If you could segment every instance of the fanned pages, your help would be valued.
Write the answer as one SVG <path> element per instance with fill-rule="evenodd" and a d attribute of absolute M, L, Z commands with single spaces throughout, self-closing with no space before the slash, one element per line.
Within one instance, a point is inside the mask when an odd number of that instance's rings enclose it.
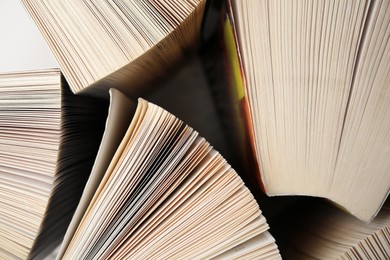
<path fill-rule="evenodd" d="M 355 260 L 364 259 L 390 259 L 390 209 L 387 202 L 376 217 L 369 224 L 358 220 L 349 215 L 334 208 L 327 206 L 313 207 L 311 212 L 304 210 L 300 212 L 288 231 L 288 238 L 284 241 L 283 257 L 287 259 L 351 259 Z"/>
<path fill-rule="evenodd" d="M 1 193 L 0 198 L 0 235 L 0 258 L 9 259 L 22 259 L 40 257 L 48 252 L 60 243 L 77 203 L 86 180 L 91 169 L 101 135 L 102 111 L 92 106 L 93 102 L 85 97 L 74 97 L 63 80 L 58 69 L 6 73 L 0 74 L 0 174 Z"/>
<path fill-rule="evenodd" d="M 39 234 L 51 194 L 54 190 L 58 155 L 60 143 L 61 121 L 60 75 L 58 71 L 43 71 L 39 73 L 17 73 L 9 75 L 0 75 L 0 125 L 1 191 L 1 202 L 0 231 L 2 239 L 0 241 L 0 252 L 1 258 L 27 258 Z"/>
<path fill-rule="evenodd" d="M 58 257 L 62 256 L 83 216 L 87 208 L 109 165 L 112 160 L 116 150 L 121 142 L 127 128 L 132 119 L 129 115 L 136 106 L 134 102 L 133 102 L 118 91 L 114 89 L 110 89 L 110 105 L 107 118 L 106 125 L 99 149 L 91 173 L 84 189 L 83 194 L 66 232 L 65 236 L 61 244 L 61 247 L 58 253 Z"/>
<path fill-rule="evenodd" d="M 37 24 L 56 57 L 65 76 L 73 92 L 87 91 L 97 95 L 107 95 L 109 87 L 118 87 L 125 93 L 132 96 L 137 96 L 141 93 L 145 93 L 147 85 L 158 78 L 164 77 L 167 72 L 179 62 L 187 50 L 195 46 L 199 37 L 205 2 L 201 0 L 190 0 L 126 1 L 120 0 L 110 1 L 106 0 L 102 1 L 64 1 L 22 0 Z"/>
<path fill-rule="evenodd" d="M 112 160 L 98 186 L 87 208 L 82 212 L 83 216 L 76 230 L 68 234 L 72 237 L 69 244 L 64 245 L 58 258 L 69 259 L 183 259 L 224 257 L 231 259 L 242 256 L 249 258 L 265 257 L 277 260 L 280 256 L 275 241 L 267 231 L 268 227 L 256 201 L 237 174 L 217 152 L 198 133 L 171 114 L 159 107 L 140 98 L 135 112 L 131 112 L 127 106 L 117 105 L 122 111 L 110 109 L 108 123 L 116 113 L 128 115 L 132 119 Z M 123 94 L 112 89 L 112 105 L 116 102 L 124 102 Z"/>
<path fill-rule="evenodd" d="M 250 112 L 244 119 L 249 121 L 249 140 L 253 140 L 253 152 L 257 159 L 262 184 L 268 195 L 306 195 L 324 197 L 337 203 L 362 220 L 369 221 L 376 215 L 388 194 L 390 186 L 390 149 L 390 90 L 388 86 L 390 71 L 390 29 L 390 1 L 345 0 L 339 1 L 243 1 L 230 1 L 230 12 L 228 18 L 236 40 L 239 60 L 242 71 L 240 79 L 245 88 L 243 100 Z"/>

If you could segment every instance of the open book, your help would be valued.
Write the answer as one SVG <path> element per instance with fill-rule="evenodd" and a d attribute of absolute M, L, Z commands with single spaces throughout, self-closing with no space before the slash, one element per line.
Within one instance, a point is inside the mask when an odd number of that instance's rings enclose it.
<path fill-rule="evenodd" d="M 388 195 L 390 186 L 390 90 L 388 86 L 390 71 L 390 29 L 390 1 L 290 1 L 286 2 L 270 1 L 229 0 L 224 19 L 222 35 L 227 83 L 232 86 L 227 90 L 233 110 L 229 112 L 237 119 L 236 125 L 240 145 L 244 146 L 240 153 L 246 155 L 245 159 L 253 159 L 250 168 L 259 170 L 257 175 L 262 187 L 268 195 L 307 195 L 327 198 L 340 205 L 360 219 L 370 221 L 377 213 Z"/>
<path fill-rule="evenodd" d="M 102 96 L 107 94 L 110 87 L 120 88 L 126 95 L 138 97 L 149 89 L 157 79 L 166 77 L 173 67 L 177 66 L 188 50 L 194 48 L 198 41 L 205 4 L 205 0 L 191 0 L 169 1 L 165 0 L 151 1 L 95 1 L 87 0 L 62 1 L 22 0 L 36 22 L 59 63 L 62 71 L 73 92 L 86 92 Z"/>
<path fill-rule="evenodd" d="M 362 222 L 348 214 L 328 205 L 318 205 L 310 207 L 311 211 L 305 210 L 301 207 L 295 213 L 290 215 L 289 227 L 286 224 L 286 231 L 277 238 L 285 259 L 372 259 L 390 259 L 390 212 L 389 203 L 386 201 L 382 208 L 375 218 L 369 223 Z"/>
<path fill-rule="evenodd" d="M 138 100 L 137 106 L 117 90 L 111 89 L 111 103 L 106 124 L 106 128 L 94 166 L 80 202 L 64 239 L 58 258 L 71 259 L 91 258 L 95 259 L 110 258 L 157 258 L 161 259 L 182 258 L 217 258 L 236 257 L 253 258 L 266 257 L 278 259 L 280 257 L 274 240 L 267 231 L 268 227 L 256 201 L 237 174 L 223 158 L 198 133 L 171 114 L 159 107 L 142 99 Z"/>
<path fill-rule="evenodd" d="M 93 163 L 102 133 L 102 117 L 105 113 L 99 107 L 100 103 L 85 97 L 77 97 L 69 90 L 58 69 L 4 73 L 0 73 L 0 169 L 1 173 L 0 180 L 1 189 L 0 204 L 0 235 L 0 258 L 9 259 L 24 259 L 28 257 L 38 257 L 49 252 L 58 244 L 65 231 L 79 200 Z"/>

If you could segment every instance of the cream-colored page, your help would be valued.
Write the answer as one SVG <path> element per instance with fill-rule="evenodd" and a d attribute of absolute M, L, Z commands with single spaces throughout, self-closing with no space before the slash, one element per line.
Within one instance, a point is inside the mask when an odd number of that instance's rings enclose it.
<path fill-rule="evenodd" d="M 272 237 L 268 231 L 263 233 L 262 233 L 247 241 L 219 255 L 214 258 L 215 260 L 222 259 L 237 259 L 237 258 L 247 254 L 250 252 L 257 250 L 257 248 L 265 248 L 269 245 L 275 242 L 274 238 Z"/>
<path fill-rule="evenodd" d="M 62 243 L 57 259 L 62 257 L 73 236 L 97 189 L 107 169 L 115 154 L 123 150 L 124 146 L 118 147 L 124 136 L 127 129 L 130 124 L 136 104 L 116 89 L 110 89 L 110 106 L 104 134 L 102 140 L 94 165 L 80 201 Z"/>

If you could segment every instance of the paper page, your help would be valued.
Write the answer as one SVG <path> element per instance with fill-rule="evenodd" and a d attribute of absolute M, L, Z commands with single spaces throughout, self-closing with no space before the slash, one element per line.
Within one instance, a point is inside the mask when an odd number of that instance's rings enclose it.
<path fill-rule="evenodd" d="M 269 232 L 264 232 L 245 242 L 237 246 L 214 258 L 215 259 L 236 259 L 243 256 L 244 255 L 255 250 L 260 247 L 265 247 L 270 244 L 274 243 L 274 240 L 272 236 L 271 236 Z"/>
<path fill-rule="evenodd" d="M 105 130 L 99 150 L 94 165 L 80 201 L 69 226 L 61 246 L 57 259 L 62 257 L 74 234 L 101 181 L 119 145 L 122 140 L 125 133 L 131 122 L 136 105 L 133 101 L 128 98 L 116 89 L 110 89 L 110 105 Z"/>

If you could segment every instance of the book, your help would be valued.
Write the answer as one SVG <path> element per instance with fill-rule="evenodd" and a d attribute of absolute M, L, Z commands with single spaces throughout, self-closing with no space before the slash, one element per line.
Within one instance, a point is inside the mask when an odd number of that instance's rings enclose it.
<path fill-rule="evenodd" d="M 69 1 L 65 2 L 51 1 L 38 1 L 22 0 L 37 24 L 59 63 L 61 69 L 71 88 L 74 93 L 82 92 L 100 96 L 108 96 L 108 88 L 115 87 L 130 96 L 137 97 L 146 93 L 159 81 L 167 76 L 173 68 L 177 67 L 190 50 L 194 49 L 198 42 L 205 3 L 205 0 L 192 0 L 170 1 L 165 0 L 153 1 Z"/>
<path fill-rule="evenodd" d="M 165 110 L 140 98 L 136 104 L 116 89 L 110 89 L 110 105 L 105 130 L 95 163 L 79 204 L 60 249 L 58 257 L 63 259 L 102 258 L 226 258 L 241 257 L 250 258 L 267 257 L 277 260 L 280 256 L 275 241 L 268 231 L 268 226 L 258 204 L 239 176 L 223 158 L 209 143 L 194 130 Z"/>
<path fill-rule="evenodd" d="M 219 43 L 215 43 L 214 52 L 220 52 L 213 73 L 216 96 L 223 96 L 225 101 L 218 101 L 229 116 L 230 129 L 235 128 L 234 135 L 238 140 L 236 149 L 246 163 L 247 175 L 256 175 L 249 178 L 270 196 L 281 195 L 298 195 L 322 197 L 329 199 L 360 219 L 369 222 L 377 214 L 388 195 L 390 186 L 389 164 L 390 124 L 390 93 L 386 83 L 390 74 L 388 37 L 390 32 L 387 28 L 390 22 L 389 1 L 291 1 L 287 2 L 271 1 L 234 1 L 228 0 L 222 15 L 219 32 Z M 218 75 L 225 77 L 218 84 Z"/>
<path fill-rule="evenodd" d="M 336 208 L 329 205 L 316 202 L 317 205 L 310 207 L 310 210 L 295 211 L 295 214 L 290 215 L 290 226 L 286 227 L 289 232 L 284 232 L 278 240 L 284 259 L 389 259 L 390 255 L 390 210 L 388 202 L 386 202 L 376 217 L 369 223 L 363 222 Z"/>
<path fill-rule="evenodd" d="M 47 70 L 25 71 L 9 73 L 0 73 L 0 156 L 1 160 L 0 169 L 1 173 L 0 218 L 0 257 L 7 259 L 22 259 L 39 257 L 46 254 L 60 242 L 75 209 L 94 161 L 103 127 L 101 117 L 104 113 L 93 100 L 83 97 L 75 97 L 66 86 L 66 83 L 57 69 L 48 69 Z"/>
<path fill-rule="evenodd" d="M 19 1 L 5 0 L 0 2 L 0 32 L 3 38 L 0 44 L 0 188 L 0 259 L 13 259 L 40 258 L 54 248 L 60 241 L 72 216 L 94 160 L 103 129 L 105 110 L 100 110 L 102 103 L 86 97 L 75 97 L 69 89 L 54 59 L 36 27 Z"/>

